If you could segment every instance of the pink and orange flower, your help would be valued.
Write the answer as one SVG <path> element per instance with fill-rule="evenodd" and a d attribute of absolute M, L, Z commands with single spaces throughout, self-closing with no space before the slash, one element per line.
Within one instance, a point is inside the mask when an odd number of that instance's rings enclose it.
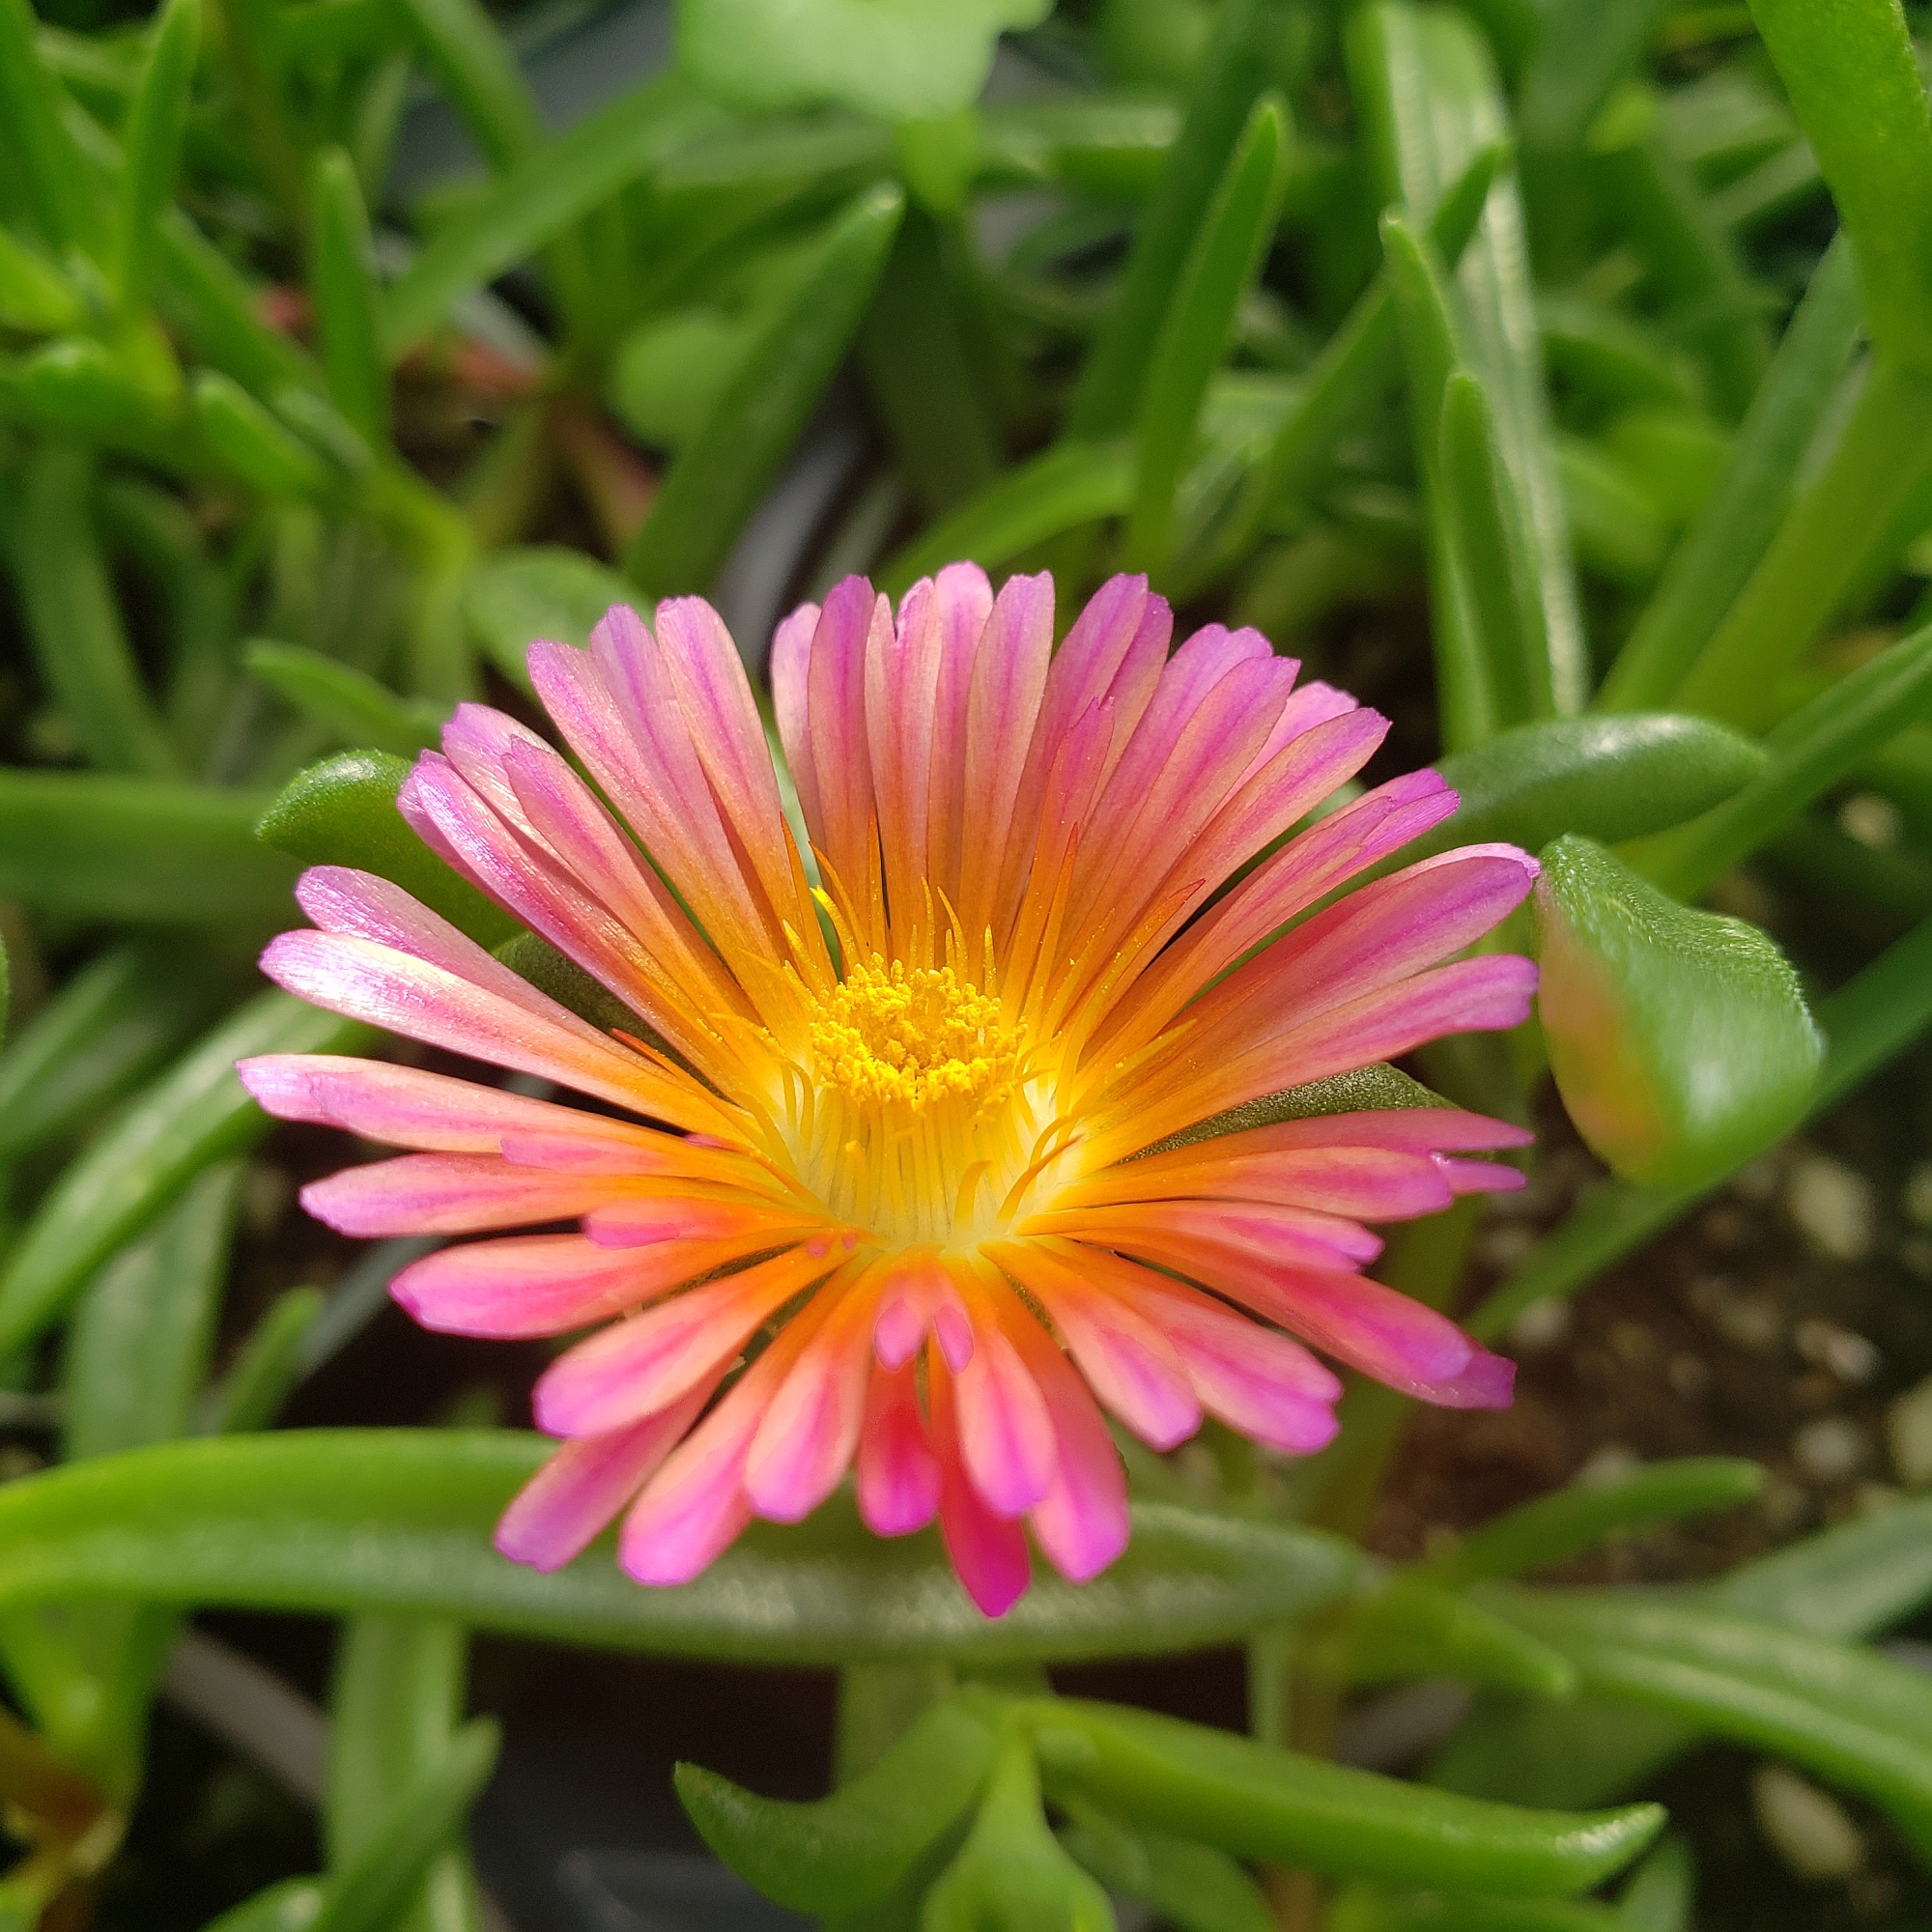
<path fill-rule="evenodd" d="M 1106 1417 L 1164 1452 L 1213 1417 L 1275 1450 L 1306 1455 L 1331 1438 L 1340 1381 L 1314 1351 L 1438 1405 L 1503 1406 L 1513 1371 L 1437 1313 L 1360 1274 L 1380 1245 L 1363 1224 L 1425 1214 L 1519 1177 L 1474 1154 L 1520 1144 L 1518 1128 L 1443 1106 L 1343 1113 L 1189 1134 L 1273 1094 L 1401 1055 L 1443 1034 L 1522 1021 L 1535 982 L 1526 959 L 1466 951 L 1525 896 L 1535 862 L 1502 844 L 1449 851 L 1320 903 L 1449 815 L 1457 797 L 1431 770 L 1374 787 L 1280 840 L 1363 768 L 1388 724 L 1242 630 L 1206 627 L 1170 654 L 1171 613 L 1140 578 L 1108 582 L 1056 649 L 1051 580 L 1016 576 L 996 595 L 979 568 L 954 564 L 892 605 L 856 578 L 781 624 L 771 656 L 777 725 L 813 858 L 800 851 L 757 706 L 731 638 L 701 599 L 611 611 L 584 649 L 538 642 L 528 660 L 535 690 L 577 764 L 501 712 L 466 704 L 404 786 L 400 809 L 430 847 L 638 1015 L 636 1031 L 599 1031 L 382 878 L 323 867 L 298 892 L 314 927 L 273 941 L 264 970 L 305 1000 L 580 1095 L 589 1108 L 401 1065 L 312 1055 L 250 1060 L 242 1075 L 267 1110 L 412 1151 L 309 1186 L 307 1208 L 351 1236 L 492 1236 L 440 1249 L 397 1275 L 394 1297 L 428 1328 L 492 1338 L 575 1335 L 535 1385 L 535 1420 L 563 1444 L 508 1509 L 497 1538 L 504 1554 L 545 1570 L 566 1563 L 621 1513 L 619 1561 L 640 1583 L 678 1584 L 702 1572 L 754 1518 L 799 1521 L 854 1472 L 859 1512 L 884 1537 L 938 1521 L 954 1569 L 980 1608 L 997 1615 L 1028 1585 L 1029 1539 L 1072 1580 L 1103 1571 L 1128 1541 L 1127 1485 Z"/>

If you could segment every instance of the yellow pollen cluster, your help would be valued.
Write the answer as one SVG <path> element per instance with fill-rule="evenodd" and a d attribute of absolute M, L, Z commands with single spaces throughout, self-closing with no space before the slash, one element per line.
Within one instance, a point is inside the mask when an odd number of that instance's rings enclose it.
<path fill-rule="evenodd" d="M 943 1100 L 962 1100 L 977 1106 L 996 1103 L 1011 1094 L 1019 1068 L 1021 1038 L 1004 1020 L 999 1001 L 960 979 L 951 967 L 909 967 L 877 954 L 853 965 L 810 1027 L 814 1080 L 863 1105 L 894 1105 L 918 1112 Z"/>

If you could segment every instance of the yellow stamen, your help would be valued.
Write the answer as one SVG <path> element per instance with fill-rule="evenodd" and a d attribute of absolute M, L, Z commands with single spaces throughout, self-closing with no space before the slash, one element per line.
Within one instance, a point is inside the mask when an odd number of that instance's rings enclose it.
<path fill-rule="evenodd" d="M 1006 1023 L 999 1001 L 959 979 L 952 967 L 908 967 L 876 954 L 852 966 L 810 1027 L 814 1079 L 863 1106 L 900 1107 L 918 1113 L 946 1099 L 991 1106 L 1010 1096 L 1019 1065 L 1021 1037 Z"/>

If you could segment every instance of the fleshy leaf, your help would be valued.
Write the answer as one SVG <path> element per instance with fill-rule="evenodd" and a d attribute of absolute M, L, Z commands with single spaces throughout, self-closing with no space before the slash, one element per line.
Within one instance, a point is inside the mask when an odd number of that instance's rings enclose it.
<path fill-rule="evenodd" d="M 930 119 L 967 107 L 977 99 L 991 68 L 997 36 L 1004 30 L 1037 25 L 1051 8 L 1046 0 L 679 0 L 678 49 L 681 65 L 701 86 L 736 106 L 770 109 L 837 103 L 891 121 Z"/>
<path fill-rule="evenodd" d="M 310 864 L 349 866 L 388 878 L 482 945 L 494 947 L 512 939 L 522 930 L 514 921 L 455 873 L 416 835 L 396 810 L 396 797 L 411 768 L 404 758 L 388 753 L 356 750 L 314 763 L 291 780 L 259 821 L 257 838 Z"/>
<path fill-rule="evenodd" d="M 1362 1560 L 1349 1544 L 1319 1532 L 1151 1504 L 1138 1506 L 1128 1551 L 1101 1577 L 1077 1587 L 1046 1576 L 1002 1619 L 983 1618 L 956 1583 L 932 1533 L 883 1542 L 862 1528 L 848 1500 L 836 1497 L 800 1527 L 754 1526 L 697 1581 L 675 1589 L 640 1589 L 599 1548 L 549 1577 L 504 1560 L 490 1543 L 497 1517 L 554 1446 L 526 1432 L 359 1430 L 284 1432 L 168 1444 L 21 1479 L 0 1489 L 0 1604 L 94 1596 L 348 1613 L 375 1610 L 457 1617 L 474 1627 L 614 1648 L 810 1664 L 942 1656 L 974 1666 L 1038 1660 L 1171 1653 L 1238 1639 L 1259 1622 L 1289 1620 L 1338 1600 L 1356 1584 Z"/>
<path fill-rule="evenodd" d="M 995 1740 L 987 1725 L 955 1700 L 930 1707 L 872 1770 L 814 1804 L 762 1799 L 710 1771 L 686 1763 L 676 1769 L 679 1799 L 708 1845 L 733 1871 L 774 1901 L 800 1912 L 828 1918 L 855 1912 L 886 1896 L 974 1803 L 992 1769 Z"/>
<path fill-rule="evenodd" d="M 1766 933 L 1737 919 L 1679 906 L 1590 839 L 1571 835 L 1547 847 L 1536 897 L 1541 980 L 1539 1008 L 1556 1085 L 1582 1136 L 1618 1173 L 1647 1185 L 1667 1186 L 1720 1176 L 1789 1130 L 1802 1118 L 1822 1063 L 1823 1044 L 1792 968 Z"/>
<path fill-rule="evenodd" d="M 1017 1720 L 1036 1726 L 1055 1795 L 1064 1784 L 1131 1822 L 1192 1838 L 1232 1854 L 1344 1878 L 1515 1896 L 1568 1895 L 1589 1889 L 1620 1869 L 1650 1843 L 1662 1824 L 1662 1808 L 1649 1804 L 1591 1813 L 1530 1810 L 1467 1801 L 1445 1804 L 1448 1794 L 1276 1749 L 1242 1737 L 1123 1707 L 1053 1699 L 1021 1706 Z"/>

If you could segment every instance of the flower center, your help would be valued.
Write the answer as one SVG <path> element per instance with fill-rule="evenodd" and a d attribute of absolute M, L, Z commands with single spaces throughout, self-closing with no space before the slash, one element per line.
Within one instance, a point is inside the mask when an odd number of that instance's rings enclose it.
<path fill-rule="evenodd" d="M 908 967 L 876 954 L 852 966 L 810 1028 L 814 1078 L 822 1089 L 836 1090 L 860 1106 L 900 1109 L 917 1114 L 947 1101 L 987 1107 L 1011 1096 L 1019 1064 L 1021 1037 L 1005 1020 L 999 1001 L 960 979 L 952 967 Z"/>
<path fill-rule="evenodd" d="M 1037 1074 L 1024 1027 L 1010 1020 L 996 991 L 983 991 L 951 966 L 910 965 L 873 953 L 848 964 L 843 981 L 817 1002 L 810 1022 L 810 1078 L 789 1090 L 787 1136 L 800 1175 L 836 1214 L 871 1229 L 888 1243 L 959 1245 L 984 1238 L 997 1230 L 1008 1192 L 1032 1159 L 1038 1130 Z"/>

